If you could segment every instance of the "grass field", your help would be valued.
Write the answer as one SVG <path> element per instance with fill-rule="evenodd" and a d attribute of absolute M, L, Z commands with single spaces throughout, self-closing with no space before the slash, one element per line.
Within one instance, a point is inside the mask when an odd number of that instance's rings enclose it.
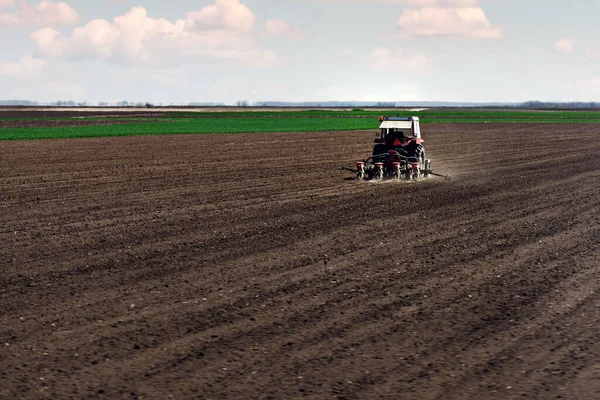
<path fill-rule="evenodd" d="M 0 140 L 67 138 L 148 135 L 163 134 L 186 134 L 282 132 L 334 131 L 375 129 L 379 126 L 376 119 L 383 111 L 361 110 L 345 111 L 309 110 L 307 111 L 253 111 L 197 112 L 167 112 L 154 115 L 133 116 L 129 115 L 107 117 L 103 115 L 84 117 L 70 115 L 44 118 L 40 112 L 40 117 L 10 117 L 0 118 Z M 427 110 L 415 112 L 397 111 L 387 111 L 386 115 L 409 115 L 420 116 L 422 124 L 437 123 L 502 123 L 519 122 L 542 123 L 600 123 L 600 112 L 590 111 L 531 111 L 509 110 Z M 61 126 L 61 123 L 67 125 L 69 121 L 87 121 L 88 126 Z M 29 122 L 22 127 L 17 126 L 20 121 Z M 2 122 L 12 122 L 8 127 L 2 127 Z M 112 121 L 116 123 L 106 125 Z"/>

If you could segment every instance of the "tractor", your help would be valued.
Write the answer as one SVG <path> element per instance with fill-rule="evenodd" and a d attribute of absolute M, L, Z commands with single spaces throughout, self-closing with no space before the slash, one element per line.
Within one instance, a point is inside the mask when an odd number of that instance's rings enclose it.
<path fill-rule="evenodd" d="M 419 117 L 378 117 L 381 124 L 375 138 L 372 154 L 368 159 L 356 162 L 356 169 L 344 168 L 355 173 L 358 180 L 372 180 L 395 179 L 415 180 L 433 175 L 439 175 L 431 172 L 431 161 L 425 157 L 425 152 L 421 135 Z"/>

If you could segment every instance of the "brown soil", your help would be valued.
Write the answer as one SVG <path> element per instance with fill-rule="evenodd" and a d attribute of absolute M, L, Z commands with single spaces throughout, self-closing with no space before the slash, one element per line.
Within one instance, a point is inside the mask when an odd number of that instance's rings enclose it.
<path fill-rule="evenodd" d="M 22 109 L 17 107 L 12 109 L 0 109 L 0 128 L 20 128 L 43 127 L 70 127 L 93 126 L 112 125 L 133 123 L 140 122 L 135 119 L 144 118 L 155 118 L 164 116 L 164 113 L 156 113 L 125 111 L 118 112 L 86 110 L 74 111 L 57 109 L 55 110 L 40 110 L 24 108 Z M 110 118 L 114 117 L 123 118 L 132 118 L 129 120 L 124 120 L 112 119 L 106 120 L 88 119 L 89 117 L 104 118 Z M 1 118 L 18 118 L 22 120 L 7 119 L 3 121 Z M 51 118 L 72 118 L 68 119 L 54 120 Z"/>
<path fill-rule="evenodd" d="M 123 107 L 46 107 L 42 106 L 34 107 L 8 106 L 4 108 L 0 107 L 0 116 L 4 115 L 13 115 L 16 113 L 27 113 L 35 117 L 41 113 L 58 116 L 71 115 L 75 115 L 79 116 L 86 115 L 119 114 L 117 115 L 130 114 L 140 114 L 152 115 L 157 113 L 174 112 L 199 113 L 210 112 L 240 112 L 259 111 L 263 112 L 304 111 L 316 109 L 336 111 L 351 110 L 354 108 L 342 107 L 253 107 L 209 106 L 205 107 L 199 106 L 174 106 L 145 108 Z M 377 110 L 378 108 L 367 107 L 367 109 L 373 110 Z M 389 111 L 389 109 L 380 109 L 383 111 Z M 427 108 L 419 108 L 422 110 Z"/>
<path fill-rule="evenodd" d="M 0 121 L 0 129 L 5 128 L 29 128 L 52 127 L 71 127 L 94 126 L 115 125 L 122 124 L 135 123 L 136 121 L 109 120 L 105 121 L 91 120 L 30 120 L 20 121 L 10 120 L 8 121 Z"/>
<path fill-rule="evenodd" d="M 161 116 L 156 114 L 164 114 L 164 111 L 147 110 L 122 108 L 120 109 L 104 109 L 82 108 L 77 109 L 61 108 L 44 109 L 26 108 L 15 107 L 13 108 L 0 108 L 0 118 L 66 118 L 70 117 L 74 118 L 97 117 L 137 117 L 152 118 Z"/>
<path fill-rule="evenodd" d="M 419 182 L 356 183 L 335 168 L 368 154 L 372 135 L 367 132 L 165 136 L 3 142 L 0 154 L 0 398 L 288 399 L 305 397 L 316 399 L 600 399 L 600 139 L 597 125 L 449 125 L 428 125 L 423 134 L 436 172 L 453 174 L 452 181 L 434 178 Z"/>

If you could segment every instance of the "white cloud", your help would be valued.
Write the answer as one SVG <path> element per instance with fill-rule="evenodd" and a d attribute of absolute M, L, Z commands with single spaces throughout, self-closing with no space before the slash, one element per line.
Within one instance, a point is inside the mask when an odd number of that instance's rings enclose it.
<path fill-rule="evenodd" d="M 67 38 L 63 36 L 56 30 L 52 28 L 43 28 L 31 34 L 32 39 L 35 41 L 41 53 L 47 57 L 60 57 L 67 54 L 72 54 L 77 58 L 108 58 L 112 55 L 113 47 L 119 36 L 119 32 L 113 28 L 111 24 L 104 20 L 93 20 L 83 27 L 79 27 L 74 29 L 71 37 Z M 130 37 L 125 36 L 124 40 L 130 40 Z"/>
<path fill-rule="evenodd" d="M 186 23 L 188 29 L 193 30 L 200 30 L 223 29 L 236 32 L 247 33 L 252 30 L 255 20 L 254 14 L 243 4 L 238 0 L 215 0 L 215 4 L 206 7 L 198 11 L 193 11 L 188 13 Z"/>
<path fill-rule="evenodd" d="M 12 7 L 15 5 L 14 0 L 0 0 L 0 10 L 4 8 Z"/>
<path fill-rule="evenodd" d="M 590 49 L 592 48 L 586 48 L 585 51 L 585 55 L 588 60 L 600 60 L 600 50 Z"/>
<path fill-rule="evenodd" d="M 251 11 L 238 0 L 216 0 L 215 4 L 187 14 L 185 19 L 180 19 L 173 22 L 162 18 L 158 19 L 148 17 L 146 9 L 140 6 L 132 8 L 129 12 L 114 19 L 112 23 L 103 19 L 93 20 L 84 26 L 75 28 L 71 34 L 66 36 L 51 28 L 40 29 L 31 35 L 41 54 L 48 57 L 78 59 L 89 58 L 108 60 L 129 64 L 173 65 L 188 61 L 230 61 L 257 66 L 272 65 L 277 57 L 272 52 L 261 50 L 249 33 L 253 27 L 255 18 Z"/>
<path fill-rule="evenodd" d="M 407 52 L 403 50 L 393 50 L 386 48 L 375 48 L 370 54 L 368 58 L 370 64 L 378 71 L 409 71 L 421 73 L 430 71 L 436 61 L 436 58 L 421 52 Z"/>
<path fill-rule="evenodd" d="M 299 30 L 295 28 L 288 23 L 284 21 L 278 20 L 270 20 L 266 22 L 265 29 L 265 35 L 268 37 L 282 37 L 293 40 L 300 40 L 304 38 L 305 34 Z"/>
<path fill-rule="evenodd" d="M 77 13 L 68 3 L 64 2 L 41 1 L 40 3 L 34 5 L 30 5 L 27 0 L 21 0 L 18 6 L 11 0 L 0 0 L 0 26 L 21 27 L 32 27 L 47 26 L 70 25 L 75 24 L 79 18 Z"/>
<path fill-rule="evenodd" d="M 19 61 L 0 64 L 0 76 L 7 76 L 12 78 L 25 79 L 34 78 L 41 75 L 46 65 L 46 60 L 34 58 L 31 54 L 22 57 Z"/>
<path fill-rule="evenodd" d="M 568 39 L 564 39 L 557 41 L 554 45 L 555 50 L 560 53 L 569 53 L 573 51 L 574 46 L 574 42 L 572 39 L 566 38 Z"/>
<path fill-rule="evenodd" d="M 480 0 L 315 0 L 323 2 L 340 2 L 396 4 L 404 6 L 404 12 L 398 20 L 396 25 L 400 32 L 401 37 L 417 36 L 460 37 L 465 37 L 487 39 L 493 39 L 502 37 L 502 30 L 491 23 L 483 10 L 479 5 Z M 394 34 L 390 37 L 398 36 Z"/>
<path fill-rule="evenodd" d="M 404 5 L 410 7 L 420 8 L 431 7 L 473 7 L 478 5 L 479 0 L 316 0 L 322 2 L 345 2 L 368 3 L 374 3 L 395 4 Z"/>
<path fill-rule="evenodd" d="M 400 3 L 409 6 L 421 8 L 432 7 L 474 7 L 478 5 L 479 0 L 383 0 L 384 3 Z"/>
<path fill-rule="evenodd" d="M 404 14 L 397 20 L 397 26 L 400 30 L 401 36 L 430 36 L 465 37 L 485 39 L 494 39 L 502 37 L 502 30 L 492 25 L 481 8 L 477 7 L 447 8 L 431 8 L 413 9 L 405 10 Z"/>

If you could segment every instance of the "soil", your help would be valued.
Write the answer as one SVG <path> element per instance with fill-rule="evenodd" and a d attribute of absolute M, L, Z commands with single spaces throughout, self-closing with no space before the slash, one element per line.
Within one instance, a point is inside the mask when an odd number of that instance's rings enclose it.
<path fill-rule="evenodd" d="M 122 109 L 108 109 L 80 108 L 76 109 L 50 108 L 47 109 L 43 108 L 38 109 L 32 108 L 24 108 L 15 107 L 11 108 L 0 108 L 0 118 L 64 118 L 107 117 L 138 117 L 149 118 L 156 117 L 156 110 L 152 109 L 147 110 L 120 108 Z"/>
<path fill-rule="evenodd" d="M 0 129 L 5 128 L 31 128 L 64 127 L 100 126 L 134 123 L 137 121 L 111 120 L 106 120 L 102 121 L 96 120 L 26 120 L 22 121 L 14 120 L 9 120 L 5 121 L 0 121 Z"/>
<path fill-rule="evenodd" d="M 600 141 L 598 125 L 480 124 L 442 124 L 423 127 L 426 150 L 436 172 L 453 175 L 450 181 L 435 177 L 416 182 L 356 182 L 337 168 L 369 155 L 374 132 L 157 136 L 2 142 L 0 153 L 0 399 L 118 398 L 279 399 L 600 399 Z"/>
<path fill-rule="evenodd" d="M 12 116 L 16 113 L 28 113 L 33 116 L 39 116 L 39 113 L 50 114 L 58 116 L 71 115 L 76 116 L 89 115 L 112 114 L 122 115 L 125 114 L 141 114 L 152 115 L 156 113 L 175 112 L 197 113 L 212 112 L 244 112 L 255 111 L 268 112 L 303 111 L 313 110 L 348 111 L 353 110 L 353 107 L 258 107 L 254 106 L 246 107 L 220 106 L 160 106 L 147 108 L 143 107 L 50 107 L 40 106 L 34 107 L 22 106 L 10 106 L 0 107 L 0 116 L 4 113 Z M 372 107 L 368 107 L 364 109 L 375 110 L 379 109 L 389 112 L 389 109 Z M 415 111 L 428 109 L 430 108 L 411 109 Z"/>
<path fill-rule="evenodd" d="M 49 109 L 35 109 L 21 108 L 0 109 L 0 129 L 5 128 L 26 128 L 49 127 L 67 127 L 98 126 L 124 124 L 136 123 L 141 119 L 164 117 L 164 113 L 155 113 L 127 111 L 104 111 L 81 109 L 83 110 L 76 111 Z M 112 117 L 123 118 L 130 118 L 128 119 L 111 119 Z M 99 120 L 94 118 L 108 118 L 105 120 Z M 17 119 L 5 119 L 7 118 L 19 118 Z M 52 118 L 64 118 L 58 120 Z"/>

